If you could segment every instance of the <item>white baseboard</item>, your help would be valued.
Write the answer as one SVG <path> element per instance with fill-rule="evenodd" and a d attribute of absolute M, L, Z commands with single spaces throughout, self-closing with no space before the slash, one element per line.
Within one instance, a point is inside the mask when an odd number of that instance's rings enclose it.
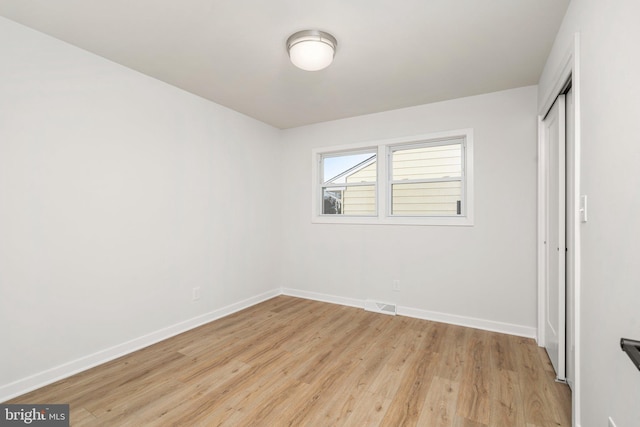
<path fill-rule="evenodd" d="M 364 300 L 319 293 L 288 288 L 282 288 L 282 294 L 285 295 L 318 301 L 359 308 L 364 308 Z"/>
<path fill-rule="evenodd" d="M 215 320 L 252 306 L 282 294 L 279 288 L 229 305 L 134 339 L 126 342 L 86 356 L 5 385 L 0 386 L 0 403 L 44 386 L 133 352 Z"/>
<path fill-rule="evenodd" d="M 529 338 L 535 338 L 537 334 L 536 328 L 488 320 L 424 310 L 402 306 L 397 306 L 397 315 L 398 315 L 439 322 L 502 333 Z M 282 294 L 297 297 L 325 302 L 360 308 L 364 308 L 365 304 L 365 300 L 343 297 L 288 288 L 282 288 Z"/>
<path fill-rule="evenodd" d="M 5 401 L 112 360 L 174 336 L 280 295 L 284 295 L 364 309 L 365 300 L 287 288 L 281 288 L 258 295 L 176 324 L 112 347 L 80 358 L 0 387 L 0 403 Z M 397 306 L 397 314 L 405 316 L 457 325 L 530 338 L 536 338 L 536 328 L 528 327 L 481 319 L 435 312 L 407 307 Z"/>
<path fill-rule="evenodd" d="M 535 339 L 537 332 L 536 328 L 494 321 L 450 314 L 399 306 L 396 314 L 416 318 L 445 323 L 484 330 Z"/>

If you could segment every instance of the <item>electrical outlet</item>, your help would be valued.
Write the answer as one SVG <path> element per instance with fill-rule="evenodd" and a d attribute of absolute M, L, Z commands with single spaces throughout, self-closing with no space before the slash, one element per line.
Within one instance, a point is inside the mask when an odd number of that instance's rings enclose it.
<path fill-rule="evenodd" d="M 610 416 L 608 419 L 608 427 L 617 427 L 612 418 Z"/>
<path fill-rule="evenodd" d="M 392 290 L 398 292 L 400 291 L 400 281 L 396 279 L 397 280 L 393 280 L 392 286 Z"/>
<path fill-rule="evenodd" d="M 192 290 L 192 300 L 195 301 L 199 300 L 200 298 L 200 287 L 194 287 Z"/>

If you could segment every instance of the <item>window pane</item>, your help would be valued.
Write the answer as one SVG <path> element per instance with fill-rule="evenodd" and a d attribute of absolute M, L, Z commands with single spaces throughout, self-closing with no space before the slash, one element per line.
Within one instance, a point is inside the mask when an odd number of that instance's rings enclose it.
<path fill-rule="evenodd" d="M 376 182 L 376 156 L 375 152 L 362 153 L 325 156 L 322 160 L 322 179 L 324 184 L 339 184 L 347 182 Z"/>
<path fill-rule="evenodd" d="M 365 186 L 351 186 L 338 188 L 334 187 L 327 188 L 323 188 L 323 204 L 322 213 L 326 215 L 336 214 L 337 215 L 352 215 L 357 216 L 376 215 L 376 193 L 374 184 Z"/>
<path fill-rule="evenodd" d="M 447 182 L 415 183 L 399 184 L 392 184 L 392 215 L 423 215 L 454 216 L 458 214 L 458 203 L 461 199 L 461 181 L 449 181 Z"/>
<path fill-rule="evenodd" d="M 342 214 L 342 202 L 344 189 L 340 189 L 332 188 L 328 189 L 323 187 L 323 203 L 322 214 Z"/>
<path fill-rule="evenodd" d="M 392 177 L 393 181 L 423 179 L 437 179 L 451 177 L 461 177 L 462 171 L 462 144 L 451 144 L 449 145 L 394 150 L 392 156 Z"/>

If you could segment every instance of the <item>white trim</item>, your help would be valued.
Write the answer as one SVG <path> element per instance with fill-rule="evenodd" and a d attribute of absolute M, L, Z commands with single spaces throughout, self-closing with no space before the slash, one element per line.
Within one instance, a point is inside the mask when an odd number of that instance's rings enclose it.
<path fill-rule="evenodd" d="M 316 148 L 312 150 L 311 222 L 325 224 L 417 225 L 456 226 L 474 226 L 474 181 L 473 128 L 463 129 L 373 141 L 362 142 L 346 145 Z M 464 210 L 464 216 L 391 216 L 388 212 L 388 182 L 387 148 L 392 146 L 449 139 L 460 138 L 464 139 L 465 179 L 463 183 L 463 188 L 465 193 Z M 322 155 L 328 153 L 353 152 L 362 151 L 368 149 L 377 149 L 377 192 L 376 197 L 377 214 L 373 216 L 320 215 L 319 182 L 319 160 Z"/>
<path fill-rule="evenodd" d="M 580 33 L 574 33 L 572 85 L 574 112 L 574 184 L 576 215 L 574 234 L 574 298 L 575 302 L 574 311 L 574 338 L 575 342 L 574 367 L 574 380 L 572 398 L 573 421 L 576 427 L 580 427 L 581 421 L 581 317 L 581 233 L 579 212 L 581 189 L 581 84 L 580 57 Z"/>
<path fill-rule="evenodd" d="M 297 297 L 317 301 L 331 303 L 346 306 L 364 309 L 365 304 L 364 300 L 338 296 L 301 290 L 290 288 L 282 288 L 282 295 Z"/>
<path fill-rule="evenodd" d="M 489 320 L 470 317 L 450 314 L 407 307 L 399 306 L 397 310 L 397 314 L 415 318 L 450 324 L 489 331 L 535 339 L 536 335 L 536 328 L 513 324 Z"/>
<path fill-rule="evenodd" d="M 558 333 L 559 343 L 558 349 L 559 355 L 559 363 L 557 375 L 557 381 L 566 381 L 566 360 L 567 356 L 566 349 L 566 318 L 567 314 L 566 305 L 566 298 L 567 294 L 566 289 L 567 284 L 566 279 L 567 258 L 566 223 L 567 214 L 566 209 L 567 192 L 566 167 L 566 155 L 567 151 L 566 136 L 566 95 L 560 95 L 557 100 L 559 109 L 562 113 L 559 118 L 559 132 L 560 136 L 558 157 L 559 161 L 559 186 L 558 191 L 559 208 L 558 212 L 554 212 L 559 220 L 558 222 L 560 251 L 555 254 L 559 267 L 559 283 L 564 289 L 559 294 L 559 304 L 564 315 L 559 318 L 559 329 Z"/>
<path fill-rule="evenodd" d="M 148 334 L 112 347 L 41 372 L 0 387 L 0 403 L 99 365 L 113 360 L 218 319 L 265 301 L 280 295 L 285 295 L 323 302 L 364 309 L 365 305 L 365 300 L 288 288 L 279 288 L 261 294 Z M 536 334 L 535 328 L 469 317 L 398 306 L 396 314 L 422 319 L 530 338 L 534 338 Z"/>
<path fill-rule="evenodd" d="M 399 315 L 421 319 L 467 327 L 535 339 L 536 333 L 536 328 L 464 316 L 449 314 L 402 306 L 397 306 L 397 315 Z M 347 298 L 333 295 L 312 292 L 288 288 L 283 288 L 281 292 L 285 295 L 342 305 L 364 309 L 366 300 L 362 299 Z"/>
<path fill-rule="evenodd" d="M 579 208 L 579 200 L 581 188 L 581 117 L 580 112 L 581 94 L 580 51 L 580 33 L 575 33 L 572 42 L 569 47 L 555 74 L 552 87 L 544 96 L 544 101 L 539 107 L 539 125 L 557 97 L 565 86 L 569 78 L 571 78 L 574 101 L 574 178 L 574 196 L 578 199 L 575 206 Z M 574 231 L 574 242 L 566 242 L 573 245 L 575 258 L 574 269 L 574 304 L 574 337 L 575 341 L 574 366 L 575 375 L 572 392 L 572 423 L 574 427 L 579 427 L 581 423 L 581 333 L 581 252 L 580 221 L 576 220 Z M 540 175 L 545 174 L 547 166 L 542 148 L 540 127 L 539 126 L 538 149 L 539 160 L 538 167 L 538 301 L 538 344 L 544 347 L 544 327 L 539 326 L 544 323 L 544 274 L 546 267 L 541 260 L 541 253 L 544 254 L 544 240 L 546 223 L 542 212 L 546 212 L 546 206 L 540 204 L 545 197 L 544 192 L 545 187 L 541 185 Z"/>
<path fill-rule="evenodd" d="M 563 58 L 554 78 L 554 84 L 545 96 L 543 104 L 539 107 L 538 114 L 544 118 L 551 108 L 557 97 L 561 92 L 572 75 L 572 71 L 574 68 L 574 46 L 570 46 Z"/>
<path fill-rule="evenodd" d="M 134 339 L 77 359 L 19 380 L 0 387 L 0 403 L 57 381 L 149 346 L 205 324 L 265 301 L 281 294 L 280 290 L 276 289 L 229 305 L 213 311 L 150 333 Z"/>
<path fill-rule="evenodd" d="M 538 289 L 538 303 L 537 342 L 540 347 L 545 347 L 546 343 L 545 332 L 545 307 L 544 303 L 546 296 L 545 288 L 546 280 L 546 213 L 547 209 L 546 202 L 546 172 L 548 155 L 544 137 L 543 122 L 544 115 L 538 115 L 538 189 L 537 229 L 538 241 L 537 247 Z"/>

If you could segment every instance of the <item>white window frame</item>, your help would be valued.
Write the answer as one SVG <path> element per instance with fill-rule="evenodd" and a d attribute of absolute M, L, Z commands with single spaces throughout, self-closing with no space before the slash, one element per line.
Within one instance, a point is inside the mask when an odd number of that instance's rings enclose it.
<path fill-rule="evenodd" d="M 328 147 L 317 148 L 312 150 L 312 212 L 311 219 L 312 223 L 337 224 L 417 225 L 456 226 L 474 226 L 474 182 L 473 151 L 473 129 L 458 130 L 418 135 L 406 137 Z M 391 151 L 400 147 L 407 148 L 413 144 L 417 146 L 441 143 L 456 139 L 463 139 L 462 157 L 463 161 L 463 173 L 462 188 L 463 194 L 461 215 L 449 216 L 409 216 L 391 215 L 391 192 L 390 159 Z M 327 215 L 322 215 L 322 177 L 321 164 L 323 155 L 336 155 L 360 152 L 369 150 L 376 151 L 377 180 L 376 185 L 376 198 L 377 214 L 373 216 Z"/>

